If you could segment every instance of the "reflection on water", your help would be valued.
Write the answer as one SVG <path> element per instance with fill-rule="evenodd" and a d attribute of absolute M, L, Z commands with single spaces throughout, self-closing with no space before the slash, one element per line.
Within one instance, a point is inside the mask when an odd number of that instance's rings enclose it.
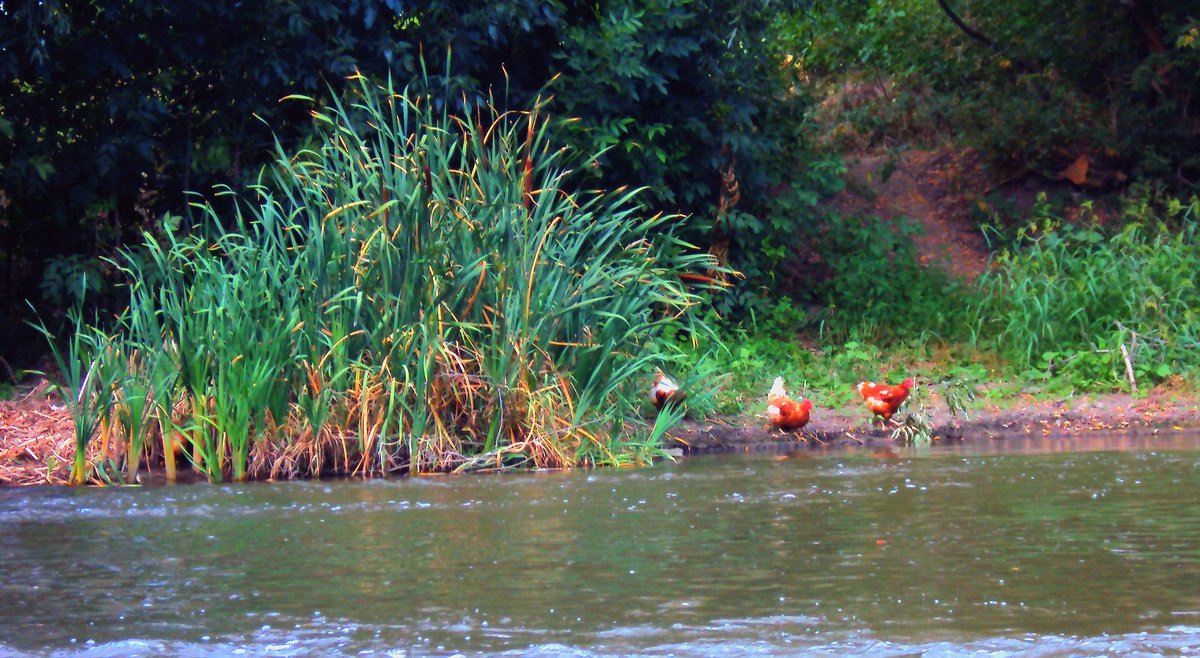
<path fill-rule="evenodd" d="M 326 482 L 97 490 L 0 490 L 0 652 L 81 653 L 88 655 L 225 655 L 238 650 L 275 655 L 509 653 L 513 655 L 792 655 L 803 652 L 885 655 L 964 652 L 1200 653 L 1200 436 L 1175 435 L 1132 439 L 1100 436 L 872 451 L 714 457 L 644 469 L 361 482 Z"/>

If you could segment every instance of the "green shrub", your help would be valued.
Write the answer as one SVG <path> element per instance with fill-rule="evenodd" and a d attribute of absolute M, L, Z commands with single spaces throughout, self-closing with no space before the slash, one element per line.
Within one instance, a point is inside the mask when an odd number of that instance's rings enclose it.
<path fill-rule="evenodd" d="M 841 188 L 839 159 L 811 154 L 804 122 L 810 99 L 793 66 L 786 65 L 796 46 L 789 33 L 797 3 L 787 0 L 745 2 L 657 0 L 622 0 L 589 5 L 560 27 L 561 43 L 551 45 L 561 75 L 553 84 L 556 106 L 580 120 L 570 124 L 570 142 L 589 152 L 608 148 L 593 171 L 607 186 L 635 183 L 650 188 L 644 201 L 656 210 L 684 213 L 683 237 L 710 250 L 741 274 L 732 293 L 721 297 L 717 308 L 724 313 L 763 309 L 770 297 L 765 291 L 775 283 L 775 268 L 791 254 L 804 227 L 817 222 L 819 195 Z"/>
<path fill-rule="evenodd" d="M 827 275 L 816 283 L 815 296 L 825 306 L 820 321 L 821 332 L 842 340 L 855 336 L 884 344 L 907 341 L 923 342 L 929 339 L 952 340 L 966 335 L 962 315 L 971 291 L 938 267 L 926 267 L 920 262 L 913 238 L 920 229 L 914 222 L 903 219 L 889 223 L 873 217 L 844 220 L 833 216 L 825 230 L 812 238 L 828 270 Z"/>
<path fill-rule="evenodd" d="M 528 107 L 554 78 L 546 108 L 560 118 L 575 118 L 557 138 L 574 151 L 594 156 L 586 187 L 647 187 L 637 201 L 653 211 L 675 216 L 682 237 L 705 248 L 714 246 L 756 283 L 768 276 L 792 229 L 812 216 L 811 203 L 801 212 L 778 212 L 770 202 L 807 149 L 801 128 L 808 101 L 791 68 L 781 66 L 790 45 L 778 35 L 798 3 L 792 0 L 733 3 L 710 0 L 617 0 L 612 2 L 503 0 L 489 2 L 309 0 L 252 4 L 220 0 L 197 6 L 172 1 L 127 3 L 111 7 L 52 0 L 8 3 L 0 27 L 0 61 L 6 91 L 0 112 L 0 241 L 12 273 L 29 271 L 34 286 L 43 263 L 63 254 L 82 254 L 91 263 L 133 242 L 167 212 L 191 218 L 184 192 L 223 183 L 242 188 L 269 159 L 274 136 L 291 148 L 310 138 L 314 129 L 303 107 L 277 101 L 285 93 L 339 94 L 355 71 L 423 84 L 421 53 L 449 58 L 449 67 L 429 77 L 443 101 L 465 116 L 493 90 L 514 107 Z M 728 220 L 719 211 L 724 173 L 731 173 L 742 194 Z M 47 273 L 46 299 L 69 301 L 62 280 L 75 268 Z M 762 297 L 758 283 L 736 299 L 741 305 Z M 766 240 L 776 248 L 768 259 L 758 247 Z M 0 326 L 0 350 L 16 343 L 4 340 L 6 326 Z M 35 291 L 12 293 L 23 312 L 22 298 Z M 79 61 L 100 63 L 80 70 Z"/>

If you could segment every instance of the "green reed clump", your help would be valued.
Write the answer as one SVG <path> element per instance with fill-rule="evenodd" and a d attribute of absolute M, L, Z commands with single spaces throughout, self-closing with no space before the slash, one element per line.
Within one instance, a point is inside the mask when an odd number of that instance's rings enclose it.
<path fill-rule="evenodd" d="M 81 310 L 75 309 L 69 317 L 75 328 L 65 346 L 61 348 L 54 342 L 53 335 L 43 323 L 36 326 L 50 341 L 53 355 L 62 381 L 58 386 L 62 399 L 72 418 L 74 427 L 75 453 L 69 478 L 70 484 L 84 484 L 88 478 L 87 446 L 92 437 L 105 423 L 112 412 L 114 384 L 120 376 L 119 354 L 110 335 L 85 322 Z"/>
<path fill-rule="evenodd" d="M 672 217 L 642 215 L 632 190 L 578 191 L 571 170 L 584 161 L 552 143 L 551 122 L 534 111 L 505 113 L 488 104 L 458 117 L 432 101 L 360 79 L 351 97 L 311 113 L 322 133 L 318 143 L 294 153 L 278 148 L 278 160 L 246 198 L 230 194 L 233 215 L 221 216 L 212 204 L 197 202 L 208 229 L 194 234 L 167 228 L 118 263 L 128 277 L 132 303 L 111 338 L 151 383 L 118 383 L 120 400 L 147 401 L 120 412 L 102 403 L 107 422 L 122 425 L 121 437 L 141 433 L 137 445 L 128 440 L 131 460 L 144 444 L 171 469 L 177 454 L 212 481 L 334 472 L 364 474 L 437 470 L 615 464 L 643 461 L 656 453 L 662 422 L 650 426 L 637 415 L 652 371 L 665 357 L 649 348 L 670 323 L 689 322 L 703 292 L 685 288 L 679 274 L 715 268 L 713 261 L 672 235 Z"/>
<path fill-rule="evenodd" d="M 1200 363 L 1196 349 L 1200 335 L 1200 292 L 1195 274 L 1200 266 L 1200 245 L 1197 240 L 1197 200 L 1188 205 L 1175 203 L 1166 211 L 1178 220 L 1173 227 L 1160 222 L 1131 221 L 1113 233 L 1092 222 L 1074 226 L 1053 219 L 1021 230 L 1014 246 L 999 253 L 994 268 L 981 278 L 982 297 L 967 313 L 977 344 L 995 341 L 1004 357 L 1042 377 L 1069 372 L 1073 384 L 1088 388 L 1109 388 L 1143 379 L 1153 382 L 1174 373 L 1193 371 Z"/>

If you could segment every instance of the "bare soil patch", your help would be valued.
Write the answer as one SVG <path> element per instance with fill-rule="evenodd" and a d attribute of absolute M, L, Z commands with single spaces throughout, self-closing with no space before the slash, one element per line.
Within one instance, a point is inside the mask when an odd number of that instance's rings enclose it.
<path fill-rule="evenodd" d="M 923 264 L 940 267 L 962 279 L 974 281 L 986 268 L 991 254 L 971 216 L 969 206 L 983 191 L 986 184 L 980 159 L 971 150 L 945 146 L 932 150 L 911 149 L 896 153 L 864 153 L 847 155 L 846 189 L 831 200 L 831 206 L 843 216 L 875 215 L 886 221 L 906 217 L 919 224 L 924 230 L 914 239 Z"/>

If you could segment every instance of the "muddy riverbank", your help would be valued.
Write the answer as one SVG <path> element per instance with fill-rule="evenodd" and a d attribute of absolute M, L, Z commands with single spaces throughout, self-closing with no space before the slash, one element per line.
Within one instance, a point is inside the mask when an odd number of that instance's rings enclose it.
<path fill-rule="evenodd" d="M 1018 437 L 1068 437 L 1096 431 L 1136 434 L 1186 430 L 1200 427 L 1200 402 L 1195 397 L 1172 392 L 1159 392 L 1140 399 L 1124 394 L 1095 395 L 1051 402 L 1027 398 L 971 411 L 968 417 L 951 417 L 942 404 L 928 409 L 934 428 L 934 442 L 994 441 Z M 770 427 L 765 417 L 735 417 L 703 422 L 686 420 L 669 433 L 671 447 L 685 454 L 765 450 L 788 450 L 804 447 L 823 449 L 851 446 L 882 446 L 895 444 L 891 426 L 870 425 L 865 413 L 857 409 L 826 409 L 816 408 L 810 423 L 800 432 L 783 432 Z"/>
<path fill-rule="evenodd" d="M 1142 399 L 1124 394 L 1097 395 L 1052 402 L 1040 401 L 1031 397 L 971 411 L 969 417 L 952 418 L 940 402 L 932 399 L 928 408 L 934 428 L 934 442 L 994 441 L 1023 437 L 1065 437 L 1100 431 L 1133 434 L 1168 432 L 1200 427 L 1200 401 L 1193 394 L 1174 391 L 1153 392 Z M 865 412 L 858 408 L 832 409 L 817 407 L 809 424 L 801 432 L 783 432 L 770 428 L 765 417 L 729 417 L 706 421 L 686 420 L 668 433 L 667 446 L 675 455 L 772 450 L 787 452 L 802 448 L 827 449 L 855 446 L 895 446 L 890 429 L 870 425 Z M 46 389 L 44 382 L 22 390 L 11 400 L 0 401 L 0 486 L 50 484 L 65 485 L 74 449 L 72 420 L 60 400 Z"/>

